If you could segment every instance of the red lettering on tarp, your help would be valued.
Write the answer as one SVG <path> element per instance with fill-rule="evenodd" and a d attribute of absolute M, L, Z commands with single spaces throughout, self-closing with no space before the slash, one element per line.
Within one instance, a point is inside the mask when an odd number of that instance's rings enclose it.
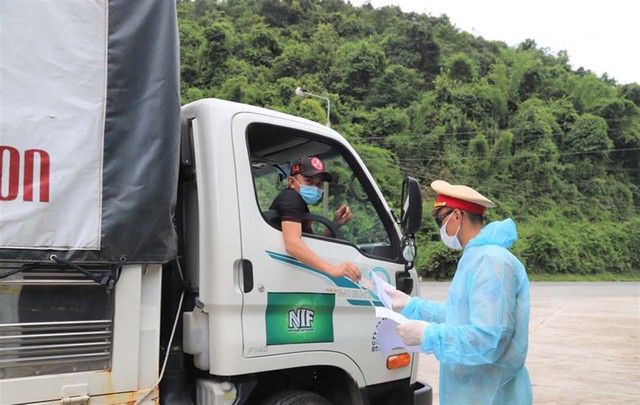
<path fill-rule="evenodd" d="M 39 158 L 39 202 L 49 202 L 50 190 L 50 156 L 46 151 L 39 149 L 30 149 L 25 151 L 24 155 L 23 186 L 23 201 L 33 201 L 34 175 L 36 157 L 36 153 Z M 12 201 L 18 198 L 20 183 L 20 151 L 12 146 L 0 145 L 0 201 Z M 6 188 L 6 194 L 2 193 Z M 8 184 L 3 184 L 6 180 Z"/>
<path fill-rule="evenodd" d="M 20 155 L 18 149 L 8 146 L 0 146 L 0 201 L 10 201 L 17 198 L 19 187 L 19 171 Z M 8 190 L 6 196 L 2 192 L 3 188 L 4 188 L 2 183 L 6 177 L 8 180 Z M 8 176 L 5 175 L 5 171 L 8 171 Z"/>
<path fill-rule="evenodd" d="M 24 201 L 33 201 L 33 183 L 35 159 L 35 154 L 38 153 L 40 159 L 39 192 L 40 190 L 39 196 L 40 202 L 49 202 L 49 185 L 50 163 L 50 159 L 48 153 L 43 150 L 37 149 L 30 149 L 25 152 L 24 175 Z"/>

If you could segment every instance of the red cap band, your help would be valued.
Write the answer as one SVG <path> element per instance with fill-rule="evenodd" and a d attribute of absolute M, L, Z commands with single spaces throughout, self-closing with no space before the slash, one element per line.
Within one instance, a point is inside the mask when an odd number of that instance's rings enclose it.
<path fill-rule="evenodd" d="M 481 205 L 467 201 L 445 195 L 439 194 L 435 203 L 433 207 L 440 207 L 447 206 L 445 207 L 455 208 L 466 211 L 476 214 L 480 215 L 484 215 L 485 207 Z"/>

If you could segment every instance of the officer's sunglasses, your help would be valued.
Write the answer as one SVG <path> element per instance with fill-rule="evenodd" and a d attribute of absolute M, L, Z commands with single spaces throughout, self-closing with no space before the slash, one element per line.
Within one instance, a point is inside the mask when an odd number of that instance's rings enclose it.
<path fill-rule="evenodd" d="M 435 216 L 434 218 L 438 228 L 441 228 L 444 220 L 447 216 L 453 212 L 455 211 L 453 210 L 451 210 L 446 212 Z"/>

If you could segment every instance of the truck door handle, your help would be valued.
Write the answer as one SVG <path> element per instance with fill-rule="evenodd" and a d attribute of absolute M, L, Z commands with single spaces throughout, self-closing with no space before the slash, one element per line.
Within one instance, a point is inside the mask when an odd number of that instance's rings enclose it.
<path fill-rule="evenodd" d="M 254 285 L 253 274 L 253 267 L 251 261 L 246 259 L 242 259 L 243 284 L 243 292 L 247 293 L 253 290 Z"/>

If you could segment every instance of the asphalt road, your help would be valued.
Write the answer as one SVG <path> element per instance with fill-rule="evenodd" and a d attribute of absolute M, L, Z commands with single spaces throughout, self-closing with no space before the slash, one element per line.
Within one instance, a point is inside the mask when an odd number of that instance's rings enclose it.
<path fill-rule="evenodd" d="M 531 310 L 529 334 L 529 350 L 526 364 L 531 378 L 534 404 L 640 404 L 640 282 L 606 282 L 560 283 L 531 283 Z M 439 363 L 433 356 L 421 354 L 418 377 L 432 385 L 434 392 L 434 405 L 438 404 L 438 379 Z M 420 283 L 421 297 L 444 302 L 449 283 L 434 283 Z"/>

